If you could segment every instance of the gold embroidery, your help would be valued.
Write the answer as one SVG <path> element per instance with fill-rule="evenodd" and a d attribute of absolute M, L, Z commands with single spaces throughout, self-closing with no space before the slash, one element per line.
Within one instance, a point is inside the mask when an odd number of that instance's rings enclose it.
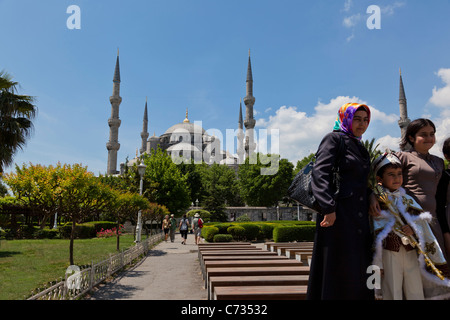
<path fill-rule="evenodd" d="M 436 250 L 435 243 L 433 242 L 429 243 L 425 243 L 425 251 L 432 254 L 433 256 L 436 252 Z"/>
<path fill-rule="evenodd" d="M 413 206 L 413 200 L 411 199 L 405 198 L 407 197 L 402 197 L 403 206 L 404 204 L 407 207 L 411 206 L 412 204 Z"/>

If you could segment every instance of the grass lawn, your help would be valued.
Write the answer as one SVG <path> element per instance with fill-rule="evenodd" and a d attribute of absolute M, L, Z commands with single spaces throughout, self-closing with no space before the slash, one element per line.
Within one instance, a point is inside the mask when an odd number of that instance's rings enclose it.
<path fill-rule="evenodd" d="M 69 239 L 43 239 L 41 240 L 2 240 L 0 243 L 0 300 L 21 300 L 28 297 L 32 290 L 47 283 L 64 277 L 66 269 L 69 265 Z M 79 266 L 98 262 L 105 259 L 111 254 L 117 253 L 116 248 L 116 237 L 109 238 L 77 239 L 74 242 L 74 263 Z M 134 239 L 132 234 L 123 234 L 120 240 L 120 249 L 126 249 L 134 245 Z"/>

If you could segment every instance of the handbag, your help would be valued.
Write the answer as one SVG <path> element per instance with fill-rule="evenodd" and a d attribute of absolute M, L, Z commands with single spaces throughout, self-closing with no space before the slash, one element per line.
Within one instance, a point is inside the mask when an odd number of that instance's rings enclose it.
<path fill-rule="evenodd" d="M 296 201 L 306 207 L 320 213 L 321 210 L 319 205 L 313 194 L 311 185 L 312 175 L 312 171 L 314 166 L 315 160 L 315 156 L 307 165 L 298 172 L 293 181 L 288 189 L 288 197 Z M 339 163 L 341 158 L 344 151 L 345 145 L 342 136 L 340 136 L 338 151 L 334 165 L 332 170 L 333 172 L 333 183 L 335 191 L 335 197 L 337 197 L 339 190 L 340 179 L 339 170 Z"/>

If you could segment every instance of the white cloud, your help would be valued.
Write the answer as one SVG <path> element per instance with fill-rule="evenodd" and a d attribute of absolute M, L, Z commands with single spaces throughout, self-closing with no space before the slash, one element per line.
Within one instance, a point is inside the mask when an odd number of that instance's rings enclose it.
<path fill-rule="evenodd" d="M 343 21 L 343 25 L 348 28 L 354 27 L 356 25 L 362 20 L 362 15 L 359 13 L 344 18 Z"/>
<path fill-rule="evenodd" d="M 381 8 L 381 13 L 387 15 L 392 15 L 394 14 L 396 9 L 399 8 L 403 7 L 406 3 L 405 2 L 401 2 L 397 1 L 398 2 L 394 2 L 393 4 L 382 7 Z"/>
<path fill-rule="evenodd" d="M 365 23 L 367 16 L 365 11 L 352 14 L 351 13 L 353 5 L 352 0 L 346 0 L 344 4 L 344 8 L 342 10 L 346 15 L 343 19 L 342 23 L 344 27 L 348 29 L 352 29 L 352 34 L 347 37 L 346 40 L 348 42 L 352 41 L 355 37 L 355 27 L 361 23 Z M 388 16 L 393 16 L 397 9 L 402 7 L 407 3 L 399 1 L 397 1 L 392 4 L 386 6 L 380 7 L 381 15 L 382 18 Z"/>
<path fill-rule="evenodd" d="M 436 73 L 444 83 L 444 87 L 437 89 L 435 86 L 432 90 L 432 95 L 430 99 L 429 100 L 430 103 L 438 107 L 445 108 L 450 106 L 450 69 L 446 69 L 442 68 Z"/>
<path fill-rule="evenodd" d="M 345 12 L 349 12 L 352 6 L 352 0 L 346 0 L 344 4 L 344 8 L 343 11 Z"/>
<path fill-rule="evenodd" d="M 378 145 L 378 150 L 382 151 L 383 152 L 388 148 L 393 151 L 399 151 L 400 137 L 393 137 L 389 135 L 387 135 L 378 139 L 377 139 L 374 145 Z"/>

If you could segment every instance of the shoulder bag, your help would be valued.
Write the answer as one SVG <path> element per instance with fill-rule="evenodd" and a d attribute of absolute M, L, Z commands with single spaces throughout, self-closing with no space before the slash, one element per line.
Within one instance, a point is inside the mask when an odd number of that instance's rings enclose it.
<path fill-rule="evenodd" d="M 307 165 L 298 172 L 288 190 L 288 197 L 296 201 L 306 207 L 320 213 L 320 207 L 317 202 L 313 194 L 311 185 L 312 175 L 312 171 L 315 160 L 315 156 Z M 338 152 L 336 158 L 332 171 L 333 171 L 333 183 L 336 189 L 335 196 L 339 193 L 339 163 L 345 148 L 344 140 L 340 134 Z"/>

